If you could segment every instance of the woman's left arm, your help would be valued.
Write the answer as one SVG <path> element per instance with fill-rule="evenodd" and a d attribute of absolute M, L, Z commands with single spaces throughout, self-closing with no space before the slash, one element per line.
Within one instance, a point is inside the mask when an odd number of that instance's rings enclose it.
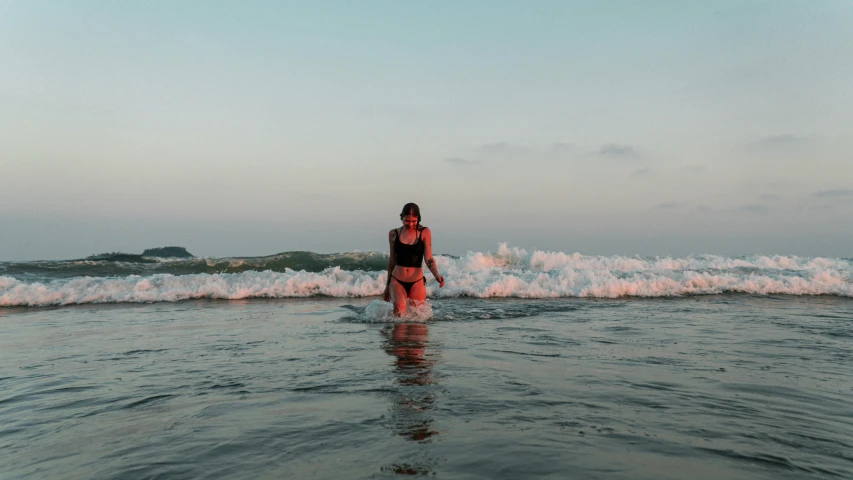
<path fill-rule="evenodd" d="M 443 276 L 440 275 L 435 261 L 433 257 L 432 248 L 432 240 L 430 228 L 424 228 L 422 234 L 422 238 L 424 242 L 425 251 L 424 252 L 425 263 L 439 284 L 440 288 L 444 286 L 445 281 Z"/>

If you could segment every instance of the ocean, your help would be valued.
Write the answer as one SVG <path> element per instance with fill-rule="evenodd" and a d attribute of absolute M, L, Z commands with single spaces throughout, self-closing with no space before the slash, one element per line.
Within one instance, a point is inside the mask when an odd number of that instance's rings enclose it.
<path fill-rule="evenodd" d="M 372 251 L 327 255 L 299 252 L 252 258 L 110 259 L 0 263 L 0 478 L 383 478 L 424 475 L 439 478 L 718 479 L 853 478 L 853 259 L 770 256 L 611 257 L 525 250 L 501 245 L 496 251 L 436 256 L 447 285 L 440 290 L 428 275 L 428 303 L 398 319 L 378 296 L 384 287 L 386 256 Z"/>

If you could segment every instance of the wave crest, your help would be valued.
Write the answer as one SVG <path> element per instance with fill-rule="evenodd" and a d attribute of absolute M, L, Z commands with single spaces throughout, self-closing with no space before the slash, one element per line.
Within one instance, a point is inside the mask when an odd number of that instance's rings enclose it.
<path fill-rule="evenodd" d="M 610 257 L 537 251 L 531 252 L 502 244 L 495 253 L 471 252 L 462 257 L 437 256 L 437 263 L 447 282 L 443 290 L 430 280 L 427 292 L 434 297 L 513 297 L 526 298 L 593 297 L 611 298 L 631 296 L 646 297 L 731 293 L 804 295 L 833 295 L 853 297 L 853 261 L 842 259 L 797 257 L 793 256 L 753 256 L 733 258 L 710 255 L 698 255 L 681 258 L 661 257 L 648 258 L 617 256 Z M 286 268 L 282 271 L 257 271 L 248 269 L 234 273 L 213 273 L 130 275 L 122 277 L 82 277 L 62 278 L 49 281 L 30 281 L 9 276 L 0 276 L 0 306 L 36 306 L 92 303 L 167 302 L 201 298 L 228 299 L 304 297 L 319 295 L 337 297 L 363 297 L 380 295 L 385 287 L 386 273 L 382 271 L 353 270 L 335 266 L 315 272 Z M 376 261 L 379 253 L 341 254 L 339 258 Z M 251 264 L 268 266 L 268 262 L 251 262 L 246 259 L 228 259 L 229 265 L 250 268 Z"/>

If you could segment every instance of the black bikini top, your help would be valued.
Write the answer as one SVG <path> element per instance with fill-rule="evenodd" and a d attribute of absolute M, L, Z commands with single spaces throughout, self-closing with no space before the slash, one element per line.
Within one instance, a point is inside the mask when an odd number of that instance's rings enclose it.
<path fill-rule="evenodd" d="M 394 250 L 395 254 L 395 264 L 404 267 L 411 267 L 422 268 L 424 257 L 424 253 L 425 249 L 424 244 L 420 236 L 420 230 L 418 230 L 416 242 L 411 245 L 405 244 L 400 241 L 400 231 L 397 231 L 395 238 Z"/>

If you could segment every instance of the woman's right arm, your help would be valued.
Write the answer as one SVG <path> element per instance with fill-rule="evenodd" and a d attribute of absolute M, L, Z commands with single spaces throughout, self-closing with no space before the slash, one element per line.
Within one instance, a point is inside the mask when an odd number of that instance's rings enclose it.
<path fill-rule="evenodd" d="M 390 230 L 388 235 L 390 250 L 388 264 L 388 269 L 387 276 L 386 285 L 385 289 L 383 293 L 383 301 L 390 301 L 390 293 L 389 289 L 391 278 L 392 272 L 395 266 L 394 249 L 394 241 L 396 232 L 393 228 L 392 230 Z"/>

